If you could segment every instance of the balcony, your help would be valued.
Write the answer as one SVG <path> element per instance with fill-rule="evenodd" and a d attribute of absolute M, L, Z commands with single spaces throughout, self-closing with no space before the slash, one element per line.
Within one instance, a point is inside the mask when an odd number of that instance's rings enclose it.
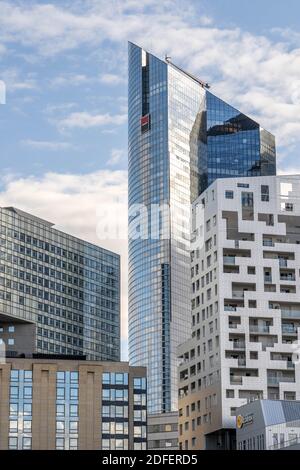
<path fill-rule="evenodd" d="M 232 293 L 232 297 L 234 298 L 243 299 L 244 297 L 244 291 L 233 291 Z"/>
<path fill-rule="evenodd" d="M 294 369 L 295 367 L 295 365 L 291 360 L 287 360 L 287 368 Z"/>
<path fill-rule="evenodd" d="M 223 255 L 223 260 L 224 264 L 229 265 L 230 265 L 234 266 L 235 264 L 235 256 L 233 256 L 225 255 L 224 257 Z"/>
<path fill-rule="evenodd" d="M 243 341 L 231 341 L 232 345 L 233 345 L 233 349 L 243 349 L 241 350 L 245 349 L 245 342 Z"/>
<path fill-rule="evenodd" d="M 230 384 L 235 385 L 242 385 L 243 381 L 242 383 L 242 376 L 232 375 L 230 377 Z"/>
<path fill-rule="evenodd" d="M 270 333 L 270 327 L 266 325 L 249 325 L 249 329 L 250 333 Z"/>
<path fill-rule="evenodd" d="M 288 261 L 289 260 L 280 258 L 278 259 L 279 261 L 279 266 L 280 268 L 284 268 L 287 267 Z"/>
<path fill-rule="evenodd" d="M 293 325 L 284 325 L 283 323 L 282 328 L 282 333 L 285 334 L 297 334 L 297 327 Z"/>
<path fill-rule="evenodd" d="M 280 280 L 283 281 L 295 281 L 296 279 L 294 274 L 290 274 L 284 275 L 285 274 L 280 274 Z"/>
<path fill-rule="evenodd" d="M 265 239 L 264 241 L 263 239 L 263 246 L 267 246 L 272 247 L 274 246 L 274 244 L 272 240 Z"/>
<path fill-rule="evenodd" d="M 295 318 L 300 319 L 300 310 L 287 310 L 281 309 L 281 314 L 282 318 Z"/>
<path fill-rule="evenodd" d="M 267 379 L 268 385 L 279 385 L 279 383 L 287 382 L 289 383 L 293 383 L 295 382 L 295 378 L 294 377 L 282 376 L 275 376 L 273 377 L 268 377 Z"/>
<path fill-rule="evenodd" d="M 236 311 L 237 307 L 238 306 L 225 305 L 224 307 L 224 311 Z"/>

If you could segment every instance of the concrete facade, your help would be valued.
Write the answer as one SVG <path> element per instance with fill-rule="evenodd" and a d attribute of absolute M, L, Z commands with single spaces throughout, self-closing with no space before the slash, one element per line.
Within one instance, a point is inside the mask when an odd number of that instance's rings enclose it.
<path fill-rule="evenodd" d="M 167 413 L 155 415 L 148 415 L 148 450 L 174 450 L 178 449 L 178 415 L 177 411 L 172 413 Z"/>
<path fill-rule="evenodd" d="M 235 449 L 235 417 L 237 408 L 254 399 L 274 399 L 289 400 L 300 399 L 300 378 L 299 367 L 293 362 L 293 355 L 299 346 L 292 344 L 299 340 L 300 312 L 299 269 L 300 263 L 300 207 L 299 202 L 300 176 L 271 176 L 267 177 L 224 179 L 217 180 L 195 201 L 194 210 L 195 220 L 193 246 L 191 253 L 192 299 L 192 338 L 179 348 L 180 365 L 179 370 L 179 439 L 181 448 Z"/>

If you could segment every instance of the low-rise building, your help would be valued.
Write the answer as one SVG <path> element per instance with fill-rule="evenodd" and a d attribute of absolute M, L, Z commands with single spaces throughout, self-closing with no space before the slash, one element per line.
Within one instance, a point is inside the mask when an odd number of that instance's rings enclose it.
<path fill-rule="evenodd" d="M 169 413 L 160 414 L 154 415 L 148 415 L 148 450 L 174 450 L 178 449 L 178 412 L 171 412 Z"/>
<path fill-rule="evenodd" d="M 48 358 L 35 356 L 35 358 L 10 358 L 0 365 L 0 449 L 67 450 L 123 450 L 130 449 L 137 450 L 146 449 L 147 437 L 146 385 L 146 369 L 142 367 L 131 367 L 125 362 L 109 362 L 87 361 L 82 359 Z"/>
<path fill-rule="evenodd" d="M 300 401 L 264 400 L 256 400 L 241 407 L 237 410 L 237 418 L 236 422 L 237 434 L 237 450 L 277 450 L 281 449 L 288 450 L 300 450 Z"/>

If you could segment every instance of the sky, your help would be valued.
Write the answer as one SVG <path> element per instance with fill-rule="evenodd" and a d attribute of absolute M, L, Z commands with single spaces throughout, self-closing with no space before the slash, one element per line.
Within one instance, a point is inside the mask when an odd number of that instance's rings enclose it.
<path fill-rule="evenodd" d="M 122 257 L 122 338 L 123 359 L 127 359 L 127 243 L 126 239 L 127 201 L 127 40 L 132 41 L 162 58 L 167 54 L 175 63 L 210 83 L 212 92 L 258 121 L 268 130 L 276 135 L 278 172 L 288 174 L 300 173 L 299 153 L 300 147 L 300 4 L 298 0 L 193 0 L 56 0 L 0 0 L 0 78 L 6 89 L 6 103 L 0 105 L 0 206 L 13 205 L 55 223 L 58 228 L 120 253 Z"/>

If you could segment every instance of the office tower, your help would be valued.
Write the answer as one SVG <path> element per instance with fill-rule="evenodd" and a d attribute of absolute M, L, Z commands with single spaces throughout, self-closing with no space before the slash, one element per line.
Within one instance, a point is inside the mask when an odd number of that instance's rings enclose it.
<path fill-rule="evenodd" d="M 120 260 L 118 255 L 55 229 L 51 223 L 14 208 L 0 208 L 0 341 L 5 343 L 6 349 L 11 355 L 35 353 L 79 355 L 95 360 L 120 360 Z"/>
<path fill-rule="evenodd" d="M 216 178 L 222 176 L 249 176 L 275 173 L 275 148 L 274 137 L 262 129 L 258 124 L 210 93 L 204 83 L 168 61 L 161 60 L 129 42 L 129 250 L 129 356 L 131 365 L 145 365 L 148 371 L 148 404 L 150 413 L 166 413 L 178 410 L 177 385 L 177 346 L 190 335 L 190 203 Z M 167 217 L 156 218 L 156 206 L 169 210 L 168 235 L 163 222 Z M 142 219 L 148 223 L 140 223 L 140 237 L 136 236 L 138 221 Z M 138 213 L 137 204 L 146 208 Z"/>
<path fill-rule="evenodd" d="M 256 399 L 300 400 L 300 368 L 292 354 L 299 352 L 299 343 L 295 346 L 293 342 L 299 340 L 300 312 L 299 268 L 300 264 L 300 206 L 299 202 L 300 176 L 272 176 L 250 178 L 218 179 L 194 202 L 195 221 L 191 255 L 192 292 L 192 337 L 179 348 L 179 440 L 182 448 L 213 449 L 235 449 L 236 408 Z"/>
<path fill-rule="evenodd" d="M 128 363 L 88 361 L 73 359 L 66 360 L 63 356 L 54 359 L 36 358 L 9 358 L 5 364 L 0 364 L 1 417 L 0 422 L 0 449 L 65 450 L 137 450 L 146 449 L 146 426 L 147 422 L 146 403 L 146 369 L 129 367 Z"/>

